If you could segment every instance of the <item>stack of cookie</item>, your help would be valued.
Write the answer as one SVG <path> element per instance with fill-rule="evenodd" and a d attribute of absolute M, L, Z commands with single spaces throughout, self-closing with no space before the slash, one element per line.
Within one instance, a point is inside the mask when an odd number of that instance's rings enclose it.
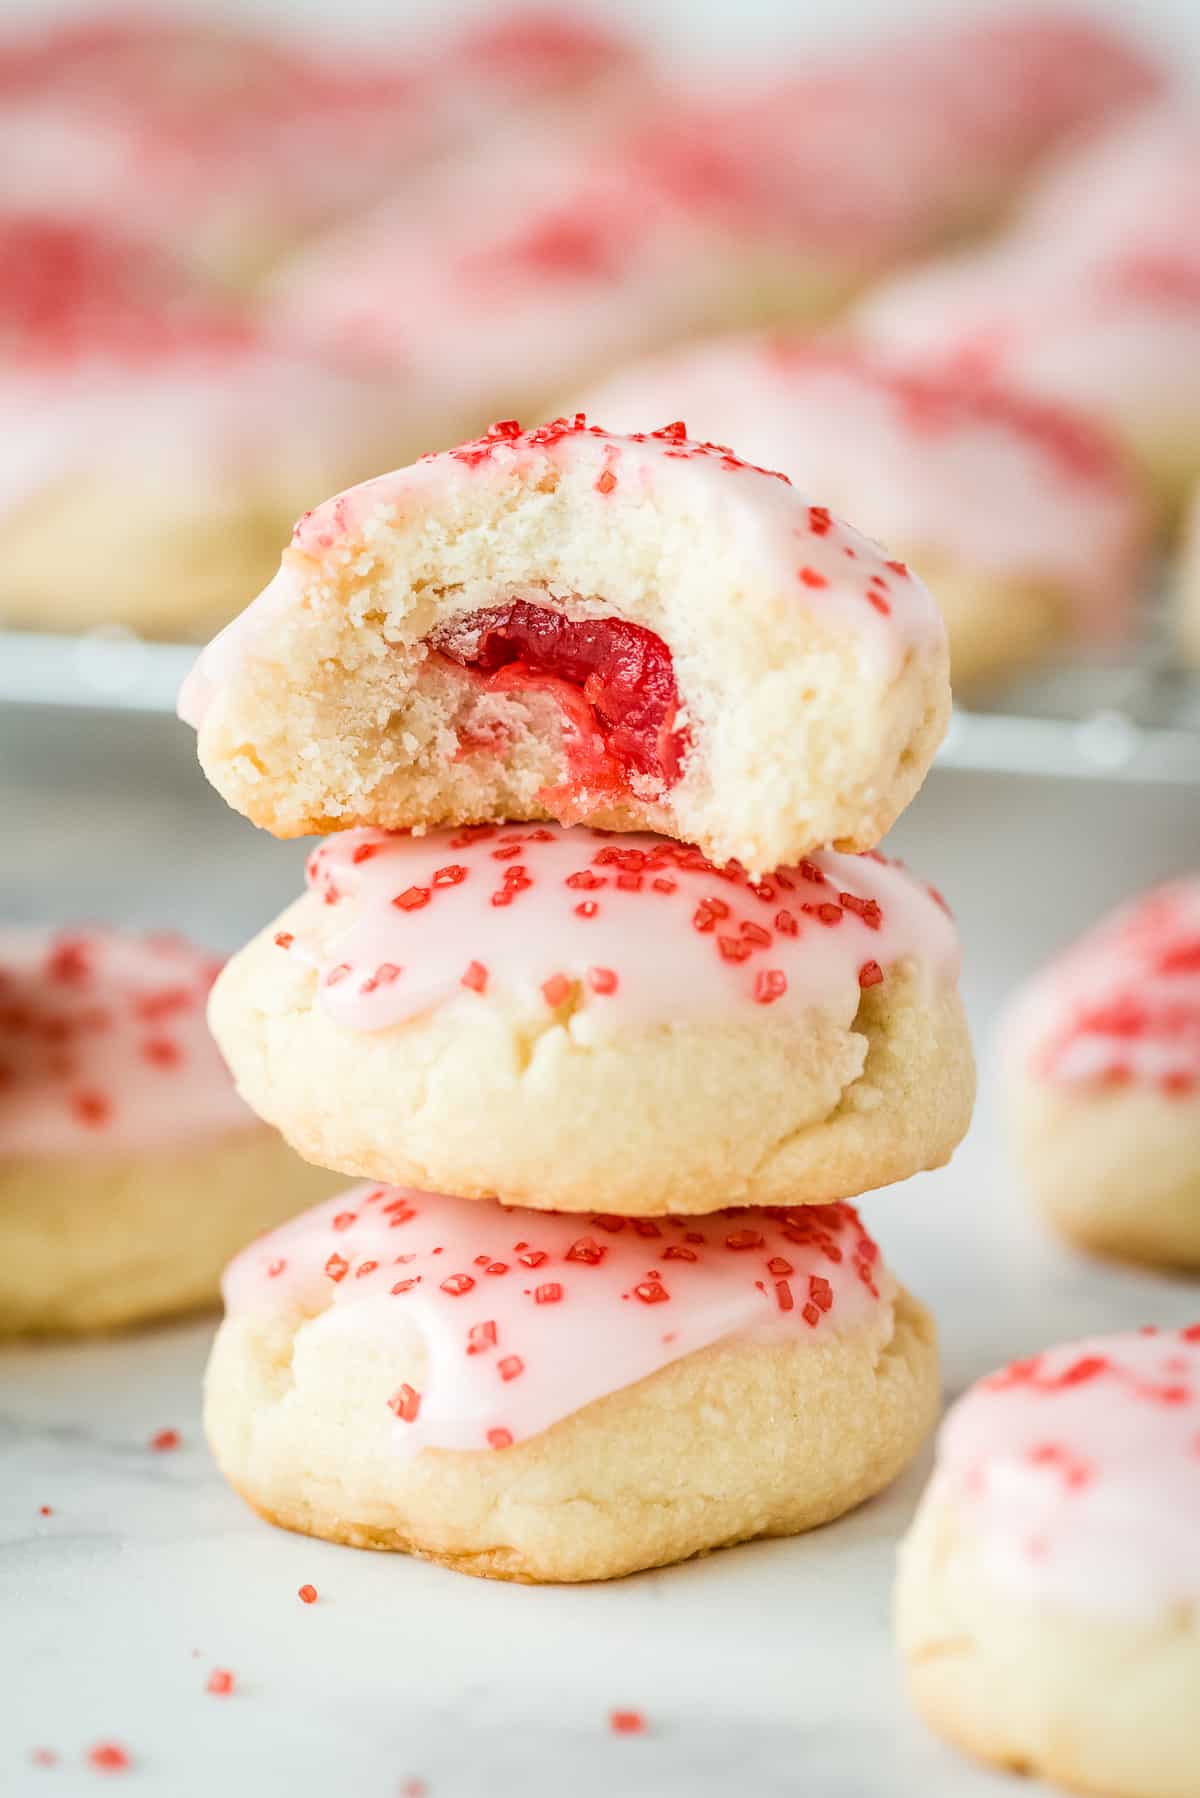
<path fill-rule="evenodd" d="M 233 1262 L 207 1386 L 209 1438 L 230 1482 L 275 1522 L 350 1543 L 415 1551 L 479 1574 L 544 1581 L 605 1577 L 829 1520 L 887 1483 L 925 1435 L 938 1401 L 932 1321 L 895 1282 L 847 1199 L 945 1161 L 967 1126 L 974 1087 L 952 925 L 939 897 L 873 848 L 920 784 L 946 722 L 945 634 L 934 602 L 906 568 L 771 473 L 672 428 L 617 437 L 575 418 L 523 433 L 514 424 L 344 494 L 303 519 L 272 586 L 203 654 L 182 696 L 208 776 L 234 806 L 279 836 L 333 832 L 309 859 L 307 894 L 231 962 L 215 987 L 209 1017 L 245 1098 L 311 1160 L 370 1181 L 265 1237 Z"/>

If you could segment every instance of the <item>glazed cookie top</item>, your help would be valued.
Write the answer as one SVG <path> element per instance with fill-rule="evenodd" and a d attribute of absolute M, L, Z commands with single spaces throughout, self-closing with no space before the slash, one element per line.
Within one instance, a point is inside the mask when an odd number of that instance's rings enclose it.
<path fill-rule="evenodd" d="M 1006 1026 L 1006 1043 L 1011 1058 L 1030 1076 L 1079 1091 L 1147 1085 L 1171 1098 L 1193 1098 L 1200 1090 L 1200 877 L 1176 881 L 1134 900 L 1100 923 L 1061 958 L 1034 978 L 1013 1003 Z"/>
<path fill-rule="evenodd" d="M 673 399 L 703 432 L 735 439 L 754 459 L 785 469 L 801 488 L 819 489 L 835 509 L 855 519 L 874 536 L 907 552 L 956 555 L 979 569 L 1017 575 L 1042 574 L 1068 582 L 1082 622 L 1093 626 L 1116 623 L 1128 597 L 1146 521 L 1137 482 L 1121 450 L 1087 417 L 999 389 L 984 390 L 849 346 L 766 332 L 686 347 L 617 375 L 589 397 L 589 405 L 624 426 L 658 414 Z"/>
<path fill-rule="evenodd" d="M 13 927 L 0 930 L 0 1157 L 154 1150 L 210 1134 L 255 1126 L 255 1119 L 239 1098 L 205 1022 L 206 997 L 220 964 L 180 938 L 163 933 L 134 937 L 101 928 L 51 932 Z"/>
<path fill-rule="evenodd" d="M 673 512 L 705 512 L 741 547 L 746 580 L 759 579 L 835 628 L 855 633 L 871 665 L 898 672 L 910 652 L 944 655 L 944 626 L 933 598 L 902 563 L 888 558 L 880 547 L 795 491 L 786 475 L 745 461 L 726 446 L 689 439 L 684 423 L 626 436 L 608 432 L 577 414 L 525 431 L 513 420 L 495 424 L 486 435 L 350 489 L 300 518 L 276 579 L 203 653 L 181 689 L 179 708 L 182 719 L 198 728 L 218 688 L 235 676 L 260 639 L 269 641 L 278 616 L 301 604 L 309 583 L 335 577 L 371 549 L 373 542 L 391 527 L 484 496 L 500 504 L 507 492 L 538 489 L 539 483 L 563 484 L 588 504 L 624 516 L 642 532 L 670 532 Z"/>
<path fill-rule="evenodd" d="M 958 1508 L 997 1582 L 1021 1594 L 1089 1609 L 1151 1610 L 1200 1598 L 1200 1324 L 1183 1330 L 1158 1330 L 1090 1339 L 1055 1347 L 983 1379 L 951 1410 L 940 1433 L 934 1492 Z"/>
<path fill-rule="evenodd" d="M 809 1342 L 817 1346 L 890 1308 L 896 1287 L 851 1205 L 728 1212 L 696 1221 L 534 1213 L 496 1204 L 364 1184 L 305 1214 L 250 1245 L 227 1268 L 223 1293 L 230 1316 L 264 1310 L 325 1315 L 308 1328 L 363 1331 L 376 1339 L 419 1337 L 425 1368 L 380 1406 L 379 1427 L 392 1429 L 397 1450 L 504 1448 L 533 1436 L 589 1404 L 723 1338 L 752 1336 L 764 1343 Z"/>
<path fill-rule="evenodd" d="M 941 900 L 901 868 L 876 856 L 820 852 L 793 868 L 753 881 L 735 864 L 718 870 L 696 849 L 656 837 L 517 825 L 410 836 L 371 830 L 346 831 L 324 842 L 308 860 L 309 902 L 290 913 L 275 940 L 282 952 L 317 971 L 319 1004 L 338 1023 L 357 1030 L 383 1029 L 451 1002 L 468 1005 L 486 994 L 560 1019 L 581 1043 L 650 1024 L 759 1012 L 787 1018 L 820 1007 L 852 1022 L 863 990 L 885 983 L 897 962 L 910 962 L 921 980 L 954 980 L 958 967 L 957 935 Z"/>

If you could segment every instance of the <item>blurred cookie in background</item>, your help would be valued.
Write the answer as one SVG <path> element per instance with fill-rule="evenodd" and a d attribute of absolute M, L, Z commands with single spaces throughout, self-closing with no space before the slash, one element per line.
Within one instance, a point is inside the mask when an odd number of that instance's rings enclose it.
<path fill-rule="evenodd" d="M 1182 653 L 1190 665 L 1200 669 L 1200 484 L 1192 496 L 1182 535 L 1180 555 L 1176 570 L 1174 595 L 1177 636 Z"/>
<path fill-rule="evenodd" d="M 750 459 L 787 473 L 801 491 L 818 496 L 836 514 L 854 519 L 923 577 L 941 606 L 950 636 L 952 680 L 956 689 L 976 687 L 1074 647 L 1113 648 L 1127 630 L 1146 564 L 1149 516 L 1134 470 L 1103 429 L 1071 411 L 997 389 L 973 391 L 950 377 L 850 346 L 770 332 L 712 339 L 633 365 L 596 388 L 569 397 L 621 430 L 644 429 L 662 418 L 680 416 L 694 435 L 714 442 L 737 442 Z"/>
<path fill-rule="evenodd" d="M 1010 1009 L 1002 1039 L 1013 1147 L 1035 1203 L 1054 1228 L 1087 1250 L 1140 1262 L 1200 1270 L 1200 876 L 1191 876 L 1154 890 L 1114 912 L 1026 985 Z"/>
<path fill-rule="evenodd" d="M 201 638 L 220 626 L 273 571 L 296 516 L 322 495 L 376 466 L 390 440 L 377 392 L 366 381 L 282 349 L 238 304 L 205 288 L 163 255 L 79 218 L 13 213 L 0 216 L 0 508 L 6 547 L 0 575 L 0 623 L 33 629 L 76 631 L 113 623 L 165 638 Z"/>
<path fill-rule="evenodd" d="M 100 1329 L 168 1315 L 214 1302 L 224 1260 L 254 1237 L 336 1189 L 337 1178 L 303 1164 L 241 1101 L 205 1023 L 205 999 L 220 964 L 173 934 L 126 935 L 106 928 L 58 931 L 0 928 L 0 1335 Z"/>

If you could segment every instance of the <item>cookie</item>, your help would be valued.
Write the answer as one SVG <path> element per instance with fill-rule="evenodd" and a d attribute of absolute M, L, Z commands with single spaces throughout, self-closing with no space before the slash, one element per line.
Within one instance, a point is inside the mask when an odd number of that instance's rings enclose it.
<path fill-rule="evenodd" d="M 232 806 L 281 837 L 367 824 L 397 830 L 513 818 L 660 830 L 762 873 L 822 845 L 870 848 L 916 792 L 944 730 L 950 703 L 944 630 L 934 601 L 905 566 L 798 494 L 786 479 L 687 437 L 683 425 L 623 438 L 574 418 L 523 432 L 514 424 L 341 495 L 301 521 L 275 581 L 201 657 L 181 692 L 180 714 L 196 726 L 204 772 Z"/>
<path fill-rule="evenodd" d="M 1131 1260 L 1200 1269 L 1200 877 L 1166 885 L 1119 909 L 1027 985 L 1010 1010 L 1004 1037 L 1011 1135 L 1022 1171 L 1038 1208 L 1055 1228 L 1086 1249 Z"/>
<path fill-rule="evenodd" d="M 1051 175 L 1008 234 L 984 246 L 895 278 L 865 300 L 855 319 L 859 334 L 886 352 L 919 358 L 962 379 L 1003 382 L 1092 414 L 1122 440 L 1144 471 L 1165 523 L 1173 524 L 1200 468 L 1200 259 L 1195 250 L 1200 219 L 1194 174 L 1200 139 L 1195 119 L 1172 110 L 1133 122 Z"/>
<path fill-rule="evenodd" d="M 954 379 L 848 346 L 771 332 L 693 344 L 628 369 L 584 395 L 580 403 L 624 429 L 636 429 L 675 402 L 701 436 L 739 443 L 756 462 L 784 469 L 803 491 L 819 491 L 836 514 L 852 518 L 923 575 L 946 617 L 955 690 L 1007 674 L 1077 642 L 1103 646 L 1121 639 L 1145 571 L 1149 519 L 1139 483 L 1120 447 L 1085 416 L 1001 390 L 973 391 Z"/>
<path fill-rule="evenodd" d="M 309 892 L 227 965 L 214 990 L 209 1019 L 245 1098 L 308 1158 L 346 1173 L 570 1212 L 602 1206 L 613 1213 L 705 1213 L 731 1204 L 827 1202 L 945 1162 L 968 1124 L 975 1076 L 956 981 L 958 953 L 954 927 L 938 899 L 897 865 L 827 852 L 758 882 L 665 839 L 514 826 L 416 838 L 365 831 L 334 836 L 309 859 Z"/>
<path fill-rule="evenodd" d="M 1174 618 L 1177 641 L 1184 659 L 1193 667 L 1200 668 L 1200 485 L 1198 483 L 1186 516 L 1174 581 Z"/>
<path fill-rule="evenodd" d="M 237 1096 L 204 1022 L 204 1003 L 217 964 L 176 937 L 129 937 L 103 930 L 48 932 L 11 928 L 0 930 L 0 1334 L 104 1329 L 213 1303 L 221 1268 L 236 1248 L 332 1189 L 332 1178 L 297 1161 L 273 1131 L 257 1122 Z"/>
<path fill-rule="evenodd" d="M 895 1282 L 850 1207 L 730 1213 L 695 1226 L 676 1219 L 567 1218 L 391 1188 L 360 1187 L 290 1223 L 240 1255 L 225 1275 L 226 1317 L 215 1343 L 206 1381 L 206 1431 L 222 1473 L 271 1522 L 356 1546 L 412 1552 L 478 1576 L 552 1582 L 612 1578 L 758 1536 L 790 1534 L 830 1520 L 885 1486 L 916 1450 L 937 1411 L 938 1367 L 932 1320 Z"/>
<path fill-rule="evenodd" d="M 0 463 L 0 508 L 7 547 L 0 579 L 0 623 L 31 629 L 76 631 L 116 624 L 153 636 L 201 639 L 230 619 L 249 585 L 269 577 L 298 510 L 334 482 L 360 474 L 388 439 L 377 393 L 369 382 L 285 351 L 236 304 L 214 295 L 163 256 L 104 229 L 58 216 L 0 215 L 0 251 L 6 274 L 0 297 L 0 411 L 18 421 Z"/>
<path fill-rule="evenodd" d="M 900 1555 L 896 1626 L 912 1699 L 929 1726 L 973 1755 L 1104 1798 L 1192 1798 L 1200 1765 L 1200 1732 L 1195 1705 L 1200 1675 L 1200 1326 L 1097 1338 L 1056 1347 L 982 1380 L 951 1410 L 941 1431 L 935 1472 Z"/>

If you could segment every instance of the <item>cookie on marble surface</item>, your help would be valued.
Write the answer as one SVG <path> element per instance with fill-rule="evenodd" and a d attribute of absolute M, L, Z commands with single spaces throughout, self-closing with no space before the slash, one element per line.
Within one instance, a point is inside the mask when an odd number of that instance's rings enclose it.
<path fill-rule="evenodd" d="M 331 1190 L 332 1177 L 300 1162 L 271 1129 L 258 1123 L 238 1097 L 204 1023 L 204 1004 L 217 964 L 178 938 L 159 935 L 138 938 L 104 930 L 58 932 L 6 928 L 0 932 L 0 1335 L 109 1328 L 213 1303 L 227 1257 L 255 1236 Z"/>
<path fill-rule="evenodd" d="M 354 1175 L 578 1213 L 602 1204 L 613 1213 L 705 1213 L 731 1204 L 827 1202 L 945 1162 L 968 1125 L 975 1082 L 970 1046 L 956 983 L 959 954 L 954 927 L 939 899 L 896 864 L 827 852 L 756 882 L 668 839 L 516 825 L 414 837 L 369 831 L 339 833 L 309 858 L 309 891 L 228 964 L 213 990 L 209 1019 L 246 1100 L 309 1159 Z"/>
<path fill-rule="evenodd" d="M 1051 1349 L 981 1380 L 949 1413 L 941 1431 L 935 1472 L 899 1558 L 897 1630 L 912 1699 L 930 1726 L 973 1755 L 1104 1798 L 1193 1798 L 1200 1775 L 1200 1482 L 1200 1326 L 1090 1339 Z"/>
<path fill-rule="evenodd" d="M 632 430 L 676 404 L 700 436 L 737 442 L 755 461 L 785 470 L 802 490 L 821 493 L 835 513 L 850 518 L 920 572 L 947 620 L 954 689 L 1001 676 L 1077 642 L 1111 643 L 1123 634 L 1145 570 L 1149 517 L 1139 481 L 1120 449 L 1089 417 L 1002 389 L 972 390 L 953 378 L 849 345 L 763 332 L 693 344 L 627 369 L 579 397 L 589 412 Z"/>
<path fill-rule="evenodd" d="M 479 1576 L 554 1583 L 614 1577 L 754 1537 L 794 1533 L 830 1520 L 885 1486 L 915 1452 L 937 1412 L 939 1367 L 930 1316 L 896 1284 L 850 1206 L 736 1213 L 699 1221 L 563 1217 L 390 1188 L 358 1187 L 248 1248 L 225 1274 L 226 1310 L 206 1379 L 206 1432 L 223 1475 L 264 1516 L 289 1528 L 357 1546 L 409 1551 Z"/>
<path fill-rule="evenodd" d="M 1186 878 L 1159 888 L 1117 910 L 1030 982 L 1010 1009 L 1003 1040 L 1012 1135 L 1020 1165 L 1038 1208 L 1053 1226 L 1085 1249 L 1142 1262 L 1200 1269 L 1200 878 Z"/>
<path fill-rule="evenodd" d="M 358 477 L 390 440 L 375 384 L 288 349 L 254 322 L 242 306 L 205 288 L 163 255 L 106 228 L 64 216 L 9 212 L 0 216 L 0 412 L 21 423 L 6 434 L 0 457 L 0 507 L 6 548 L 0 576 L 0 624 L 35 630 L 84 631 L 114 624 L 155 637 L 203 639 L 232 616 L 249 585 L 270 577 L 297 511 L 335 483 Z"/>
<path fill-rule="evenodd" d="M 301 520 L 275 581 L 203 654 L 181 693 L 181 714 L 198 727 L 200 761 L 233 807 L 281 837 L 364 824 L 393 829 L 520 818 L 656 829 L 761 873 L 824 844 L 870 848 L 917 791 L 946 725 L 949 702 L 945 633 L 933 599 L 901 563 L 800 496 L 786 479 L 687 438 L 682 424 L 636 438 L 615 436 L 575 418 L 522 433 L 515 424 L 349 491 Z"/>

